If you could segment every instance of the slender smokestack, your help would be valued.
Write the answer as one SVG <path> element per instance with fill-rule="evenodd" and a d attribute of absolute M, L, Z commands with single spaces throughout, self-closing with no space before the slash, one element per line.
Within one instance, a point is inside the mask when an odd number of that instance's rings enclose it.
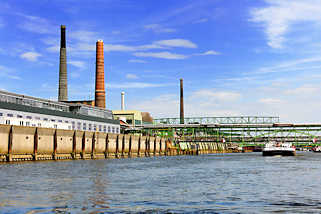
<path fill-rule="evenodd" d="M 104 51 L 103 42 L 102 40 L 98 40 L 96 43 L 96 75 L 95 94 L 95 106 L 102 108 L 106 108 L 105 91 L 104 69 Z"/>
<path fill-rule="evenodd" d="M 183 80 L 181 77 L 180 82 L 180 124 L 184 124 L 184 103 L 183 88 Z"/>
<path fill-rule="evenodd" d="M 66 29 L 65 25 L 61 25 L 61 35 L 60 54 L 60 58 L 59 77 L 59 84 L 58 101 L 66 101 L 68 100 L 67 83 L 67 69 L 66 46 Z"/>
<path fill-rule="evenodd" d="M 124 95 L 125 97 L 125 92 L 121 92 L 121 110 L 125 110 L 125 98 Z"/>

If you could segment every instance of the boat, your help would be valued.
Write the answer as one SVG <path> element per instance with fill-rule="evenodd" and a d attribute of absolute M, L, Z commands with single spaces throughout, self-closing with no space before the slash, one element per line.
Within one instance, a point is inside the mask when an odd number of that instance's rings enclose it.
<path fill-rule="evenodd" d="M 286 156 L 295 156 L 296 154 L 296 150 L 295 146 L 292 145 L 292 143 L 288 143 L 272 142 L 268 142 L 270 143 L 266 143 L 264 147 L 262 152 L 263 156 L 273 156 L 277 155 Z"/>
<path fill-rule="evenodd" d="M 315 146 L 317 147 L 313 147 L 312 150 L 314 152 L 321 152 L 321 146 Z"/>

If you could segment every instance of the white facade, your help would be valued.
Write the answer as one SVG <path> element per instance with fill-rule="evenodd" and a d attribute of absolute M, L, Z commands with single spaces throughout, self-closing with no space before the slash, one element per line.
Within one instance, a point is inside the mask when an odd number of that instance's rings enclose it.
<path fill-rule="evenodd" d="M 0 124 L 14 125 L 21 126 L 41 127 L 48 128 L 65 129 L 70 130 L 93 131 L 109 133 L 120 133 L 120 125 L 100 122 L 88 120 L 84 120 L 72 118 L 56 116 L 18 111 L 5 109 L 0 109 Z"/>

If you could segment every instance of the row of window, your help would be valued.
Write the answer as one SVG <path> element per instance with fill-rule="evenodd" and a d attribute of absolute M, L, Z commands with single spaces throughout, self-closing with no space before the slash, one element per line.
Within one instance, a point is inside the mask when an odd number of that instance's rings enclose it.
<path fill-rule="evenodd" d="M 71 126 L 68 126 L 68 129 L 90 131 L 95 131 L 113 133 L 118 133 L 120 132 L 119 127 L 109 126 L 105 125 L 88 123 L 84 123 L 72 121 L 67 121 L 66 119 L 65 123 L 68 123 L 65 125 L 62 124 L 62 126 L 56 124 L 52 125 L 55 126 L 52 128 L 57 128 L 58 126 L 61 128 L 67 128 L 67 124 L 71 122 Z M 30 121 L 19 121 L 20 125 L 23 126 L 36 126 L 41 127 L 41 123 L 38 122 L 41 121 L 41 118 L 36 116 L 34 119 L 39 121 L 33 121 L 37 123 L 37 125 L 33 123 L 31 125 Z M 63 120 L 59 119 L 58 120 L 46 118 L 43 118 L 43 121 L 58 123 L 63 123 Z M 9 113 L 5 115 L 8 117 L 14 117 L 13 113 Z M 24 118 L 29 119 L 33 119 L 33 117 L 31 116 L 27 116 Z M 6 124 L 10 125 L 10 119 L 6 120 Z M 21 119 L 23 116 L 17 114 L 17 118 Z M 4 114 L 0 112 L 0 116 L 4 116 Z M 15 125 L 19 125 L 17 124 L 12 124 Z"/>

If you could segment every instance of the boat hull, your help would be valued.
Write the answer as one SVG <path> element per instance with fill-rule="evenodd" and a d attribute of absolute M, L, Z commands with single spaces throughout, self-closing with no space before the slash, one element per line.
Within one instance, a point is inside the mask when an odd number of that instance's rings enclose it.
<path fill-rule="evenodd" d="M 263 151 L 263 156 L 274 156 L 278 155 L 283 156 L 295 156 L 296 154 L 296 152 L 294 151 L 290 151 L 278 150 L 275 150 L 271 151 Z"/>

